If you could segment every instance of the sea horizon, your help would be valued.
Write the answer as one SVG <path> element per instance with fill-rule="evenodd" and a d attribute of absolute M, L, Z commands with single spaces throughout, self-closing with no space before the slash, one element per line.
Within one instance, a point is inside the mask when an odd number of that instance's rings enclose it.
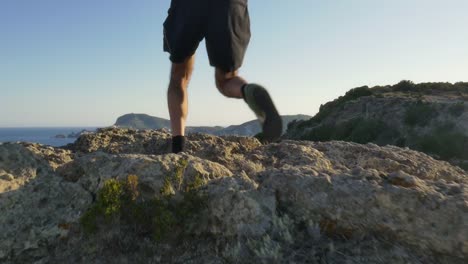
<path fill-rule="evenodd" d="M 84 130 L 90 131 L 94 131 L 99 127 L 89 126 L 65 126 L 61 127 L 0 127 L 0 143 L 15 142 L 22 142 L 37 143 L 51 146 L 56 147 L 64 146 L 68 144 L 73 143 L 76 139 L 76 137 L 72 137 L 71 138 L 72 134 L 76 134 Z"/>

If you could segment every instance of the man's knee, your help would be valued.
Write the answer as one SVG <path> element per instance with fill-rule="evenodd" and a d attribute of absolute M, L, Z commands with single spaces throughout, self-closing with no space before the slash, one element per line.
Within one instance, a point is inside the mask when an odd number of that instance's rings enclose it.
<path fill-rule="evenodd" d="M 216 86 L 221 93 L 225 95 L 224 90 L 226 82 L 227 82 L 237 76 L 237 71 L 229 72 L 225 72 L 221 70 L 217 69 L 216 68 L 215 77 Z"/>
<path fill-rule="evenodd" d="M 185 61 L 181 63 L 173 63 L 172 65 L 170 79 L 170 88 L 174 89 L 179 88 L 186 88 L 191 77 L 191 76 L 193 69 L 193 60 L 194 59 L 190 58 Z"/>

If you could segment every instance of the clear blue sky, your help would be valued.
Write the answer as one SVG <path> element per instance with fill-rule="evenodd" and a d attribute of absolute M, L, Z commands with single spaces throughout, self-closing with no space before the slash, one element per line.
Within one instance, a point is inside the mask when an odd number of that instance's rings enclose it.
<path fill-rule="evenodd" d="M 170 64 L 167 53 L 162 52 L 162 27 L 170 0 L 1 0 L 0 6 L 0 127 L 39 126 L 110 126 L 118 116 L 127 113 L 144 113 L 167 118 L 166 91 Z M 249 7 L 253 34 L 241 74 L 249 80 L 261 83 L 268 87 L 279 109 L 282 114 L 315 114 L 321 104 L 333 99 L 356 86 L 393 84 L 403 79 L 419 82 L 445 81 L 449 82 L 468 81 L 468 0 L 322 0 L 249 0 Z M 197 53 L 196 67 L 190 87 L 190 104 L 189 125 L 226 125 L 240 123 L 255 118 L 242 101 L 225 98 L 218 93 L 213 81 L 213 69 L 209 66 L 203 42 Z"/>

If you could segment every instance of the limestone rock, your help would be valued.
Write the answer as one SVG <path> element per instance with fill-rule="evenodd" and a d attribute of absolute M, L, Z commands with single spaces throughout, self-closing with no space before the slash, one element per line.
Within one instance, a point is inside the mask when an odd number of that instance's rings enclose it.
<path fill-rule="evenodd" d="M 194 134 L 189 137 L 187 152 L 179 154 L 168 154 L 170 134 L 165 131 L 141 131 L 125 129 L 110 128 L 83 135 L 65 150 L 34 144 L 0 144 L 0 263 L 106 263 L 111 260 L 115 263 L 222 263 L 226 262 L 365 263 L 464 263 L 468 257 L 468 174 L 459 168 L 416 151 L 391 146 L 381 147 L 374 144 L 361 144 L 337 141 L 315 142 L 286 140 L 279 143 L 261 145 L 256 139 L 244 137 L 222 137 Z M 151 236 L 128 232 L 133 229 L 115 221 L 104 227 L 106 231 L 86 235 L 80 223 L 80 217 L 96 203 L 96 195 L 108 179 L 125 180 L 130 174 L 138 177 L 138 190 L 142 200 L 162 199 L 163 193 L 170 192 L 174 201 L 183 199 L 184 191 L 197 182 L 205 201 L 198 214 L 197 220 L 184 226 L 175 226 L 174 233 L 184 230 L 185 237 L 154 241 Z"/>
<path fill-rule="evenodd" d="M 28 262 L 41 259 L 48 255 L 48 248 L 55 246 L 68 236 L 70 223 L 76 223 L 80 216 L 91 202 L 91 195 L 83 189 L 80 185 L 68 183 L 54 173 L 54 167 L 63 162 L 67 162 L 70 157 L 66 151 L 38 145 L 22 144 L 1 144 L 0 149 L 0 170 L 7 171 L 8 180 L 0 179 L 0 262 L 12 259 L 17 263 Z"/>

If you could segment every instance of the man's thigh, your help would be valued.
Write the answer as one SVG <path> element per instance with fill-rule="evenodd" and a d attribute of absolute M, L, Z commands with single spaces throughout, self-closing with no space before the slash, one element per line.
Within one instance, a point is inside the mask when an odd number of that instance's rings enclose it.
<path fill-rule="evenodd" d="M 248 9 L 248 0 L 219 0 L 217 1 L 211 1 L 211 6 L 206 27 L 206 45 L 209 58 L 211 65 L 226 72 L 232 72 L 238 69 L 242 64 L 250 39 L 250 19 Z"/>
<path fill-rule="evenodd" d="M 168 15 L 163 25 L 164 29 L 164 51 L 169 52 L 170 54 L 170 60 L 174 63 L 182 63 L 187 58 L 194 54 L 200 42 L 204 37 L 205 26 L 204 28 L 206 13 L 207 11 L 205 1 L 181 0 L 172 0 Z"/>

